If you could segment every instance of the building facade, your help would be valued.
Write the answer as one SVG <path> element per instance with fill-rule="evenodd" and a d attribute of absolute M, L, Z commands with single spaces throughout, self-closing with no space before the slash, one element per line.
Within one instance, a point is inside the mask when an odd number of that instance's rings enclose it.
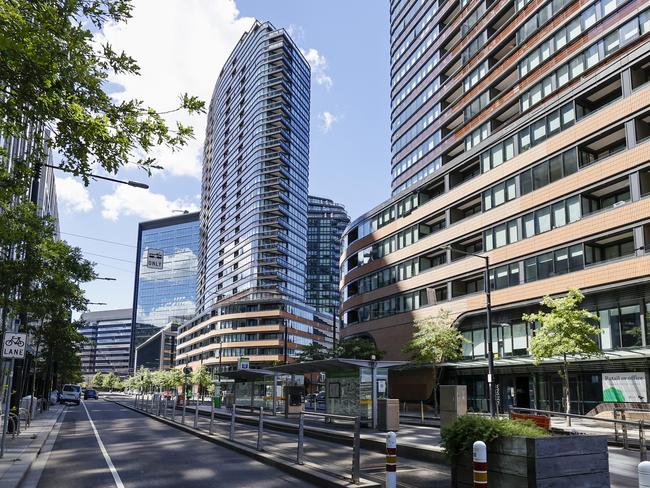
<path fill-rule="evenodd" d="M 136 370 L 142 367 L 146 368 L 152 371 L 161 370 L 165 370 L 173 368 L 175 364 L 176 339 L 178 324 L 173 322 L 167 326 L 159 330 L 152 336 L 137 347 L 135 352 L 134 369 Z"/>
<path fill-rule="evenodd" d="M 196 310 L 197 269 L 199 242 L 199 212 L 177 214 L 175 216 L 139 223 L 132 321 L 133 327 L 131 367 L 133 367 L 136 349 L 160 330 L 168 326 L 171 321 L 182 322 L 193 317 Z"/>
<path fill-rule="evenodd" d="M 240 356 L 249 357 L 252 367 L 288 360 L 304 345 L 317 341 L 326 344 L 331 340 L 331 327 L 312 309 L 305 305 L 305 265 L 307 253 L 307 225 L 310 83 L 310 67 L 284 29 L 275 29 L 270 23 L 256 23 L 242 37 L 223 67 L 216 83 L 209 109 L 204 153 L 201 210 L 197 317 L 179 327 L 176 364 L 205 364 L 214 369 L 218 363 L 230 368 Z"/>
<path fill-rule="evenodd" d="M 392 151 L 392 198 L 354 221 L 345 232 L 341 287 L 343 296 L 344 336 L 370 335 L 391 360 L 402 357 L 401 349 L 412 336 L 412 321 L 449 309 L 467 341 L 462 352 L 466 360 L 450 367 L 445 380 L 467 384 L 472 409 L 486 409 L 486 277 L 493 294 L 493 348 L 497 355 L 495 384 L 518 405 L 557 409 L 561 400 L 560 381 L 553 362 L 535 368 L 527 353 L 533 330 L 523 322 L 521 314 L 535 310 L 544 294 L 561 295 L 574 286 L 587 295 L 584 306 L 598 313 L 603 333 L 598 339 L 609 360 L 575 361 L 572 366 L 573 410 L 584 413 L 602 400 L 603 372 L 641 372 L 644 378 L 650 369 L 650 179 L 650 83 L 649 2 L 616 0 L 531 2 L 526 0 L 429 2 L 396 0 L 391 2 Z M 490 257 L 489 277 L 484 276 L 484 260 L 470 254 Z"/>
<path fill-rule="evenodd" d="M 88 340 L 82 347 L 80 354 L 82 375 L 91 376 L 98 372 L 107 373 L 112 372 L 123 376 L 129 373 L 129 359 L 131 343 L 131 329 L 132 309 L 118 309 L 93 312 L 86 312 L 81 315 L 82 324 L 77 331 Z"/>
<path fill-rule="evenodd" d="M 338 311 L 340 304 L 339 284 L 340 276 L 339 260 L 341 253 L 341 240 L 343 232 L 350 221 L 343 205 L 336 203 L 329 199 L 309 195 L 308 204 L 308 221 L 306 283 L 306 303 L 322 313 L 331 317 L 338 317 Z"/>

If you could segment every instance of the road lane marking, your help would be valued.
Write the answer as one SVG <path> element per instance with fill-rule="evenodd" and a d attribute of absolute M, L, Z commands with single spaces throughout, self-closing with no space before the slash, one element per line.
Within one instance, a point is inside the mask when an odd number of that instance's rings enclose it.
<path fill-rule="evenodd" d="M 20 485 L 21 488 L 33 488 L 37 487 L 39 483 L 52 451 L 67 412 L 67 407 L 63 406 L 63 412 L 50 433 L 48 435 L 44 444 L 32 465 L 29 469 L 25 478 Z"/>
<path fill-rule="evenodd" d="M 85 401 L 81 403 L 86 412 L 88 419 L 96 437 L 99 446 L 102 453 L 116 484 L 117 488 L 124 488 L 124 485 L 103 443 L 92 419 L 86 406 L 85 405 Z"/>

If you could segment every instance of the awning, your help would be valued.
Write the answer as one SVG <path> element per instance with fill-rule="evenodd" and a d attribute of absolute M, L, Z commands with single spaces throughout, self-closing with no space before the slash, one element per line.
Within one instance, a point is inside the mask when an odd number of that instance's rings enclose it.
<path fill-rule="evenodd" d="M 337 358 L 331 359 L 289 364 L 269 368 L 270 371 L 286 374 L 302 374 L 320 372 L 351 371 L 357 370 L 360 368 L 372 368 L 373 364 L 378 368 L 389 368 L 406 364 L 406 361 L 377 361 Z"/>
<path fill-rule="evenodd" d="M 244 381 L 254 381 L 262 379 L 266 377 L 273 376 L 277 373 L 264 369 L 237 369 L 239 370 L 226 371 L 221 373 L 222 377 L 230 378 L 235 380 Z"/>

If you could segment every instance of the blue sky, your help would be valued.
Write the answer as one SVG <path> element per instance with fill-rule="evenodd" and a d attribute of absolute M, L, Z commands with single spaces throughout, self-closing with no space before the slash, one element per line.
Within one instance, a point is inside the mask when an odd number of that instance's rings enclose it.
<path fill-rule="evenodd" d="M 100 40 L 108 41 L 117 49 L 123 49 L 139 60 L 143 76 L 112 79 L 118 88 L 115 98 L 139 98 L 162 110 L 174 105 L 177 95 L 186 91 L 200 96 L 208 102 L 221 65 L 241 35 L 251 24 L 253 18 L 270 21 L 277 27 L 287 28 L 312 65 L 310 176 L 310 193 L 330 198 L 345 205 L 351 217 L 355 218 L 390 196 L 389 160 L 389 41 L 388 2 L 375 0 L 158 0 L 134 0 L 134 16 L 127 26 L 109 26 L 100 35 Z M 174 210 L 199 209 L 201 151 L 205 121 L 203 117 L 182 120 L 193 124 L 197 130 L 196 139 L 186 150 L 173 154 L 163 151 L 156 154 L 165 170 L 149 178 L 136 167 L 123 169 L 119 177 L 148 182 L 149 192 L 97 180 L 86 189 L 77 181 L 63 174 L 56 175 L 62 238 L 83 250 L 87 258 L 96 262 L 100 276 L 113 277 L 118 281 L 97 281 L 87 286 L 87 296 L 93 302 L 106 302 L 105 306 L 91 305 L 91 310 L 132 307 L 137 222 L 170 215 Z"/>

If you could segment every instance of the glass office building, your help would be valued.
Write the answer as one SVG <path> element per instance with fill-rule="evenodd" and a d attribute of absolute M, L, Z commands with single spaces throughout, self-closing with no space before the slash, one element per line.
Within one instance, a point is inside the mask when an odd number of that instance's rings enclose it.
<path fill-rule="evenodd" d="M 486 409 L 486 284 L 492 288 L 492 324 L 497 383 L 501 392 L 513 392 L 515 406 L 558 409 L 561 390 L 556 363 L 534 366 L 528 352 L 533 331 L 522 319 L 522 313 L 536 311 L 543 294 L 561 295 L 574 286 L 587 295 L 583 305 L 598 314 L 603 334 L 597 338 L 608 360 L 573 362 L 572 409 L 583 414 L 601 401 L 604 372 L 640 372 L 644 378 L 650 367 L 650 62 L 650 3 L 637 0 L 557 1 L 446 1 L 394 0 L 390 2 L 391 50 L 392 198 L 355 220 L 346 230 L 342 260 L 343 335 L 370 335 L 391 359 L 403 358 L 402 348 L 411 337 L 413 320 L 436 315 L 442 308 L 451 311 L 465 338 L 464 361 L 447 370 L 449 377 L 467 385 L 472 408 Z M 484 261 L 467 253 L 490 257 L 490 271 L 484 274 Z M 392 393 L 408 400 L 407 390 Z"/>
<path fill-rule="evenodd" d="M 82 324 L 77 331 L 87 339 L 82 346 L 80 354 L 82 375 L 88 380 L 97 372 L 107 373 L 112 372 L 123 376 L 129 373 L 129 358 L 131 342 L 131 323 L 132 313 L 131 309 L 110 310 L 82 313 L 81 318 Z"/>
<path fill-rule="evenodd" d="M 339 284 L 340 276 L 339 260 L 341 252 L 341 240 L 343 232 L 350 221 L 343 205 L 336 203 L 329 199 L 309 195 L 307 219 L 308 218 L 306 302 L 320 312 L 331 317 L 338 317 L 338 311 L 340 304 Z"/>
<path fill-rule="evenodd" d="M 133 351 L 150 337 L 173 321 L 180 323 L 195 315 L 196 309 L 197 266 L 199 242 L 199 212 L 193 212 L 140 223 L 138 227 L 138 237 L 133 308 Z M 134 359 L 132 353 L 131 366 Z"/>
<path fill-rule="evenodd" d="M 178 328 L 177 364 L 232 367 L 240 356 L 249 357 L 252 367 L 290 360 L 302 346 L 316 341 L 328 345 L 331 340 L 331 327 L 312 309 L 305 304 L 305 264 L 307 260 L 307 223 L 310 85 L 310 67 L 285 30 L 275 28 L 269 23 L 256 23 L 244 34 L 225 63 L 217 80 L 210 105 L 204 150 L 197 309 L 199 316 Z"/>

